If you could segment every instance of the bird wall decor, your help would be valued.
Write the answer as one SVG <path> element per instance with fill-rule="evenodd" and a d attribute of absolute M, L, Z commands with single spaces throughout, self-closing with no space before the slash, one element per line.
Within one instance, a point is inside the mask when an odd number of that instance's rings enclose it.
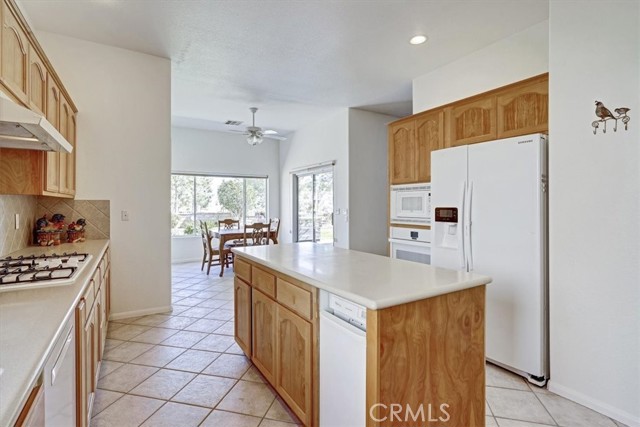
<path fill-rule="evenodd" d="M 626 130 L 628 130 L 628 125 L 630 118 L 627 113 L 631 110 L 629 108 L 623 107 L 614 109 L 615 115 L 600 101 L 595 100 L 595 106 L 596 104 L 595 114 L 599 119 L 592 122 L 594 136 L 601 123 L 603 124 L 603 133 L 606 133 L 606 124 L 608 120 L 614 120 L 614 132 L 617 131 L 618 120 L 622 121 Z"/>

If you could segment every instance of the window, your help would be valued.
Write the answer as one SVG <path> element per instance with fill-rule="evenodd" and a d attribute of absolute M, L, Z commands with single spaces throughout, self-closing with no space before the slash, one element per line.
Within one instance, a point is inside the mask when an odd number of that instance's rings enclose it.
<path fill-rule="evenodd" d="M 293 172 L 294 216 L 294 242 L 313 242 L 328 243 L 334 241 L 333 228 L 333 165 L 316 168 L 309 168 L 302 171 Z"/>
<path fill-rule="evenodd" d="M 171 228 L 172 236 L 181 236 L 200 235 L 199 221 L 206 221 L 210 228 L 216 228 L 220 219 L 230 218 L 239 219 L 241 224 L 262 221 L 267 219 L 267 184 L 268 178 L 263 177 L 206 176 L 198 175 L 172 174 L 171 185 Z"/>

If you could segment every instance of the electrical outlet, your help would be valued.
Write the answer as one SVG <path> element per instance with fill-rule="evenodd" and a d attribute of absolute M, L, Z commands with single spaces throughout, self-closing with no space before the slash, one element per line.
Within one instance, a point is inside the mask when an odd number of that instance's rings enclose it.
<path fill-rule="evenodd" d="M 15 216 L 15 230 L 19 230 L 20 226 L 20 214 L 16 213 Z"/>
<path fill-rule="evenodd" d="M 122 210 L 121 213 L 121 221 L 129 221 L 129 215 L 128 211 Z"/>

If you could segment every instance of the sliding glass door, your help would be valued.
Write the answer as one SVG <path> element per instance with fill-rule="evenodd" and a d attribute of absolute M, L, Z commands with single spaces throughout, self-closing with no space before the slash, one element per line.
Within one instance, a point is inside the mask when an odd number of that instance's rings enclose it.
<path fill-rule="evenodd" d="M 298 242 L 312 242 L 329 243 L 334 241 L 333 234 L 333 170 L 330 168 L 298 174 L 294 174 L 294 217 L 295 231 L 294 240 Z"/>

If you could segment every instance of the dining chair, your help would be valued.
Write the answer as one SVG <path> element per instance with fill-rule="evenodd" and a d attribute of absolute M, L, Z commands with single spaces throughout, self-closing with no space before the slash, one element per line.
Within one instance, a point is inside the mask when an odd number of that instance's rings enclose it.
<path fill-rule="evenodd" d="M 228 219 L 219 220 L 218 225 L 218 231 L 223 230 L 238 229 L 240 228 L 239 224 L 240 222 L 241 221 L 230 218 L 226 218 Z"/>
<path fill-rule="evenodd" d="M 274 244 L 278 244 L 278 240 L 280 224 L 280 219 L 278 218 L 274 218 L 270 220 L 271 224 L 270 229 L 270 237 Z"/>
<path fill-rule="evenodd" d="M 261 222 L 257 222 L 252 224 L 245 224 L 244 227 L 243 246 L 250 246 L 267 245 L 269 244 L 272 220 L 268 220 L 270 221 L 265 223 Z"/>
<path fill-rule="evenodd" d="M 229 267 L 229 258 L 230 250 L 224 249 L 220 254 L 219 245 L 214 242 L 218 242 L 218 240 L 213 238 L 213 236 L 206 223 L 207 222 L 201 222 L 203 231 L 202 233 L 203 243 L 205 247 L 205 256 L 204 254 L 202 270 L 206 261 L 207 263 L 207 275 L 211 274 L 210 273 L 211 266 L 221 266 L 221 275 L 224 266 Z"/>

